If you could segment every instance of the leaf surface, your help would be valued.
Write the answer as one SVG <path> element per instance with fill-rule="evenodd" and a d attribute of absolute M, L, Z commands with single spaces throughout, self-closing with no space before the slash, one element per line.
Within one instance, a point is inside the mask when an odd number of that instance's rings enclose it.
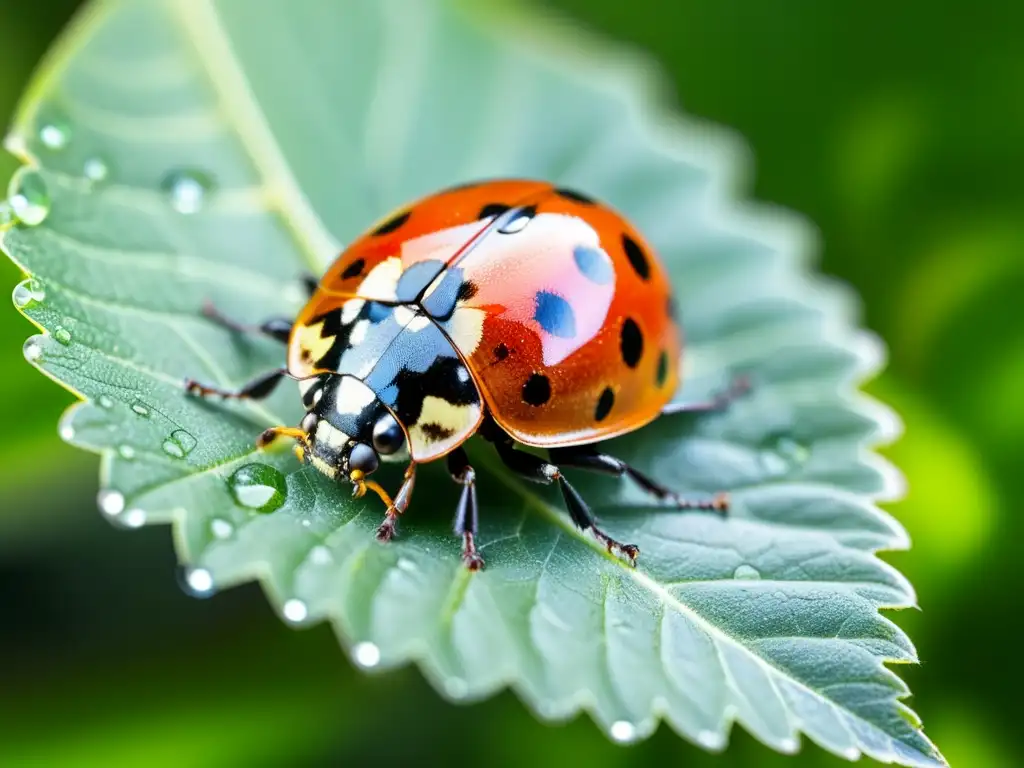
<path fill-rule="evenodd" d="M 4 234 L 4 250 L 32 276 L 15 291 L 15 302 L 44 332 L 25 343 L 28 360 L 84 399 L 64 417 L 62 436 L 102 455 L 101 511 L 123 527 L 171 522 L 191 590 L 203 594 L 257 577 L 284 618 L 297 625 L 329 620 L 359 665 L 384 668 L 414 659 L 447 697 L 473 701 L 511 684 L 542 719 L 558 720 L 586 709 L 612 738 L 626 743 L 650 735 L 660 719 L 707 749 L 722 749 L 735 720 L 776 750 L 796 751 L 802 733 L 837 755 L 920 765 L 943 763 L 902 700 L 908 689 L 883 663 L 916 660 L 911 641 L 878 609 L 914 605 L 912 587 L 874 552 L 909 545 L 904 531 L 874 503 L 898 493 L 899 475 L 866 449 L 898 431 L 894 416 L 854 391 L 881 363 L 880 346 L 856 327 L 852 297 L 808 273 L 808 230 L 789 217 L 732 202 L 743 150 L 727 135 L 658 111 L 646 65 L 505 8 L 479 10 L 437 1 L 253 4 L 242 0 L 93 3 L 57 46 L 24 101 L 7 146 L 29 164 L 12 182 L 11 201 L 23 222 Z M 683 399 L 703 399 L 743 371 L 753 378 L 754 392 L 720 415 L 669 417 L 609 445 L 611 451 L 684 493 L 732 492 L 730 519 L 659 509 L 629 484 L 569 473 L 612 535 L 641 546 L 640 568 L 631 570 L 573 527 L 551 489 L 525 485 L 502 471 L 488 445 L 470 441 L 482 507 L 479 540 L 489 567 L 473 576 L 462 568 L 449 524 L 458 493 L 440 466 L 426 467 L 396 541 L 382 546 L 372 536 L 383 511 L 297 463 L 288 451 L 257 452 L 253 439 L 265 426 L 298 423 L 302 408 L 292 385 L 260 404 L 204 404 L 183 396 L 186 375 L 232 388 L 283 361 L 275 343 L 228 334 L 199 316 L 205 298 L 243 322 L 296 313 L 303 301 L 299 275 L 322 270 L 343 244 L 396 205 L 454 182 L 503 175 L 546 178 L 604 199 L 628 214 L 657 247 L 673 277 L 687 338 Z"/>

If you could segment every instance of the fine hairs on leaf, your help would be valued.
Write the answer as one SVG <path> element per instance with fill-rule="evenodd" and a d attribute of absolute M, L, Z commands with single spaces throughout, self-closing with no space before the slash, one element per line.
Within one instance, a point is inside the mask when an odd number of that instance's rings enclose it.
<path fill-rule="evenodd" d="M 899 474 L 869 450 L 900 431 L 894 415 L 855 389 L 882 365 L 882 345 L 856 326 L 856 299 L 809 272 L 810 228 L 788 214 L 736 202 L 745 149 L 727 134 L 665 111 L 648 66 L 560 22 L 516 10 L 434 0 L 258 3 L 241 0 L 96 1 L 87 5 L 44 62 L 23 100 L 6 146 L 26 163 L 12 182 L 8 203 L 18 222 L 3 232 L 3 249 L 28 275 L 13 293 L 17 307 L 43 331 L 24 345 L 27 361 L 83 399 L 61 421 L 62 437 L 101 456 L 100 512 L 121 527 L 171 523 L 188 591 L 200 597 L 257 578 L 285 621 L 298 627 L 329 621 L 357 665 L 380 670 L 415 661 L 445 698 L 472 702 L 511 686 L 540 719 L 557 722 L 586 710 L 609 738 L 626 744 L 648 737 L 663 720 L 681 736 L 709 750 L 724 750 L 735 721 L 776 751 L 796 752 L 804 736 L 839 757 L 926 766 L 945 763 L 903 701 L 910 691 L 885 663 L 917 661 L 911 640 L 879 610 L 915 605 L 912 586 L 875 553 L 910 545 L 900 525 L 875 504 L 901 494 Z M 287 383 L 263 403 L 205 403 L 184 396 L 185 375 L 232 388 L 284 362 L 277 344 L 229 333 L 201 316 L 205 299 L 241 322 L 295 315 L 304 302 L 301 273 L 322 271 L 342 247 L 388 210 L 444 186 L 502 176 L 546 179 L 606 201 L 629 217 L 657 249 L 671 275 L 686 337 L 681 400 L 703 400 L 741 371 L 754 383 L 750 394 L 722 413 L 668 417 L 613 442 L 613 452 L 685 495 L 731 491 L 729 519 L 658 508 L 628 483 L 568 472 L 612 536 L 639 545 L 642 555 L 636 570 L 609 556 L 569 521 L 555 490 L 522 483 L 502 469 L 490 446 L 474 437 L 467 446 L 477 474 L 484 572 L 467 572 L 449 528 L 458 493 L 441 466 L 425 465 L 398 537 L 385 546 L 373 538 L 383 510 L 297 462 L 288 450 L 257 451 L 254 438 L 267 426 L 299 423 L 299 393 Z"/>

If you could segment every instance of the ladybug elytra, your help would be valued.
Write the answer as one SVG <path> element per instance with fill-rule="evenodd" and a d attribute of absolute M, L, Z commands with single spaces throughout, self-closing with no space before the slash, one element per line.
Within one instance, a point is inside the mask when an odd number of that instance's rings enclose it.
<path fill-rule="evenodd" d="M 635 566 L 639 548 L 614 540 L 598 528 L 588 506 L 559 469 L 569 466 L 630 478 L 651 495 L 681 509 L 727 510 L 725 494 L 698 501 L 685 499 L 621 460 L 600 451 L 596 443 L 637 429 L 666 413 L 720 408 L 743 389 L 743 384 L 711 402 L 688 405 L 669 404 L 678 385 L 683 336 L 673 315 L 671 286 L 660 262 L 641 236 L 620 214 L 582 194 L 541 181 L 499 180 L 448 189 L 399 210 L 349 245 L 318 283 L 310 280 L 311 298 L 296 320 L 270 320 L 254 329 L 232 322 L 208 305 L 206 316 L 233 330 L 256 330 L 288 344 L 286 365 L 261 376 L 235 392 L 186 381 L 189 394 L 256 399 L 268 396 L 285 376 L 298 381 L 306 412 L 299 426 L 267 428 L 257 439 L 261 447 L 280 437 L 294 438 L 297 457 L 331 478 L 351 483 L 356 497 L 373 490 L 388 508 L 376 536 L 385 542 L 393 536 L 397 520 L 410 504 L 417 465 L 445 457 L 451 477 L 463 487 L 453 526 L 463 540 L 463 561 L 474 570 L 484 564 L 474 541 L 477 525 L 475 475 L 462 444 L 475 433 L 492 442 L 507 468 L 531 481 L 559 485 L 571 520 Z M 394 497 L 370 478 L 381 462 L 407 462 L 404 480 Z M 549 459 L 515 448 L 516 443 L 547 449 Z"/>

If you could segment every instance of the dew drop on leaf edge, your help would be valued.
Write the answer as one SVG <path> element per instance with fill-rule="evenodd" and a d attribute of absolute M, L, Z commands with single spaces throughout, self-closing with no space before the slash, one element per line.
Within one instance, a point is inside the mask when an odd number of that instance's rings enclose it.
<path fill-rule="evenodd" d="M 282 608 L 282 612 L 285 619 L 292 623 L 300 623 L 304 621 L 308 618 L 308 607 L 303 601 L 296 598 L 293 598 L 286 601 Z"/>
<path fill-rule="evenodd" d="M 613 740 L 620 743 L 627 743 L 636 739 L 637 735 L 637 729 L 635 725 L 627 721 L 619 721 L 612 723 L 609 733 Z"/>
<path fill-rule="evenodd" d="M 64 346 L 68 346 L 72 340 L 72 335 L 70 331 L 62 326 L 58 326 L 53 333 L 54 339 Z"/>
<path fill-rule="evenodd" d="M 211 572 L 204 568 L 181 567 L 178 572 L 180 584 L 186 593 L 194 597 L 201 598 L 209 597 L 215 593 L 215 585 Z"/>
<path fill-rule="evenodd" d="M 372 668 L 377 666 L 381 659 L 381 653 L 379 648 L 372 642 L 365 641 L 356 644 L 353 649 L 353 658 L 358 665 L 364 668 Z"/>
<path fill-rule="evenodd" d="M 23 352 L 24 356 L 27 360 L 32 362 L 37 361 L 42 357 L 42 349 L 38 341 L 34 338 L 30 338 L 25 343 L 23 347 Z"/>
<path fill-rule="evenodd" d="M 22 310 L 45 300 L 45 290 L 39 281 L 33 278 L 29 278 L 15 286 L 12 296 L 15 306 Z"/>
<path fill-rule="evenodd" d="M 101 489 L 97 496 L 97 504 L 101 512 L 108 516 L 113 517 L 119 515 L 123 512 L 125 505 L 125 501 L 124 497 L 119 491 L 108 489 Z"/>
<path fill-rule="evenodd" d="M 243 507 L 264 513 L 270 513 L 281 507 L 285 500 L 287 492 L 287 483 L 283 474 L 271 466 L 259 463 L 251 463 L 238 468 L 228 479 L 228 487 L 236 503 Z"/>
<path fill-rule="evenodd" d="M 198 441 L 193 435 L 186 430 L 182 429 L 177 429 L 172 432 L 163 442 L 161 447 L 165 454 L 177 459 L 184 459 L 196 446 Z"/>
<path fill-rule="evenodd" d="M 15 175 L 11 183 L 11 189 L 8 200 L 12 210 L 18 221 L 28 226 L 36 226 L 44 222 L 50 212 L 51 202 L 46 184 L 41 174 L 33 169 L 22 167 Z"/>
<path fill-rule="evenodd" d="M 173 209 L 182 214 L 194 214 L 201 210 L 207 197 L 213 189 L 213 182 L 209 175 L 202 172 L 193 170 L 176 170 L 167 174 L 161 183 L 161 189 L 168 199 Z"/>

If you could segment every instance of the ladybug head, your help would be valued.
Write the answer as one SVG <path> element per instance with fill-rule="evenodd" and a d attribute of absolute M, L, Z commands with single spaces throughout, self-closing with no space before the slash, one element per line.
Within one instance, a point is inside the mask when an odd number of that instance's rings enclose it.
<path fill-rule="evenodd" d="M 350 482 L 355 486 L 353 493 L 360 496 L 365 492 L 365 478 L 374 472 L 382 461 L 395 461 L 407 457 L 405 431 L 389 408 L 383 404 L 366 384 L 357 378 L 346 375 L 326 375 L 304 388 L 303 395 L 308 411 L 300 426 L 305 434 L 303 459 L 331 478 Z"/>

